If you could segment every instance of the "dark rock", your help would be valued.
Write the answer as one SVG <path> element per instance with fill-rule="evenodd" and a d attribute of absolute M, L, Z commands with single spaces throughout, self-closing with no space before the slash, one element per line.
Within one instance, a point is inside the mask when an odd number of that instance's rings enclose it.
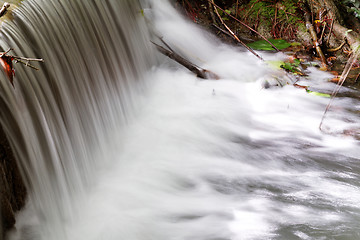
<path fill-rule="evenodd" d="M 23 207 L 25 203 L 26 195 L 26 189 L 23 182 L 18 168 L 14 157 L 5 134 L 2 128 L 0 126 L 0 214 L 1 212 L 0 221 L 0 239 L 2 239 L 4 235 L 5 231 L 13 227 L 15 223 L 15 213 Z"/>

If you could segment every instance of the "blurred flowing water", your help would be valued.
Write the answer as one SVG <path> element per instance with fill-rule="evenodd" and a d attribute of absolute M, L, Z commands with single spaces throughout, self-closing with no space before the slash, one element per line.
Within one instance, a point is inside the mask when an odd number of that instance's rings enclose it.
<path fill-rule="evenodd" d="M 75 1 L 28 0 L 17 10 L 15 20 L 4 25 L 1 32 L 2 49 L 15 48 L 14 55 L 44 58 L 46 63 L 38 64 L 40 72 L 16 64 L 15 90 L 2 74 L 0 87 L 1 121 L 9 137 L 30 193 L 27 207 L 17 217 L 16 228 L 9 233 L 7 238 L 13 240 L 98 240 L 127 239 L 131 240 L 236 239 L 360 239 L 360 186 L 359 141 L 350 134 L 358 130 L 360 104 L 356 98 L 337 98 L 325 122 L 326 135 L 317 128 L 328 99 L 308 94 L 303 90 L 288 86 L 266 90 L 261 87 L 262 79 L 277 73 L 248 53 L 238 48 L 225 45 L 184 18 L 165 0 L 145 1 L 141 3 L 131 0 Z M 199 80 L 186 70 L 155 52 L 150 40 L 159 41 L 153 35 L 159 35 L 174 49 L 193 62 L 222 76 L 220 80 Z M 310 84 L 323 91 L 329 91 L 335 86 L 326 80 L 331 76 L 311 68 L 309 76 L 302 84 Z M 282 54 L 262 54 L 267 60 L 282 59 Z M 344 93 L 358 94 L 350 89 L 343 89 Z"/>

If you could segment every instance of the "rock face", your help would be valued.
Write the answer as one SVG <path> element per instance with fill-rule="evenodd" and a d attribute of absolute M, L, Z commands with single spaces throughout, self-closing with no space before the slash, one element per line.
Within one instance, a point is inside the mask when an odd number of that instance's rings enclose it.
<path fill-rule="evenodd" d="M 3 239 L 5 231 L 13 227 L 15 223 L 15 213 L 23 207 L 25 203 L 26 195 L 26 189 L 23 182 L 18 169 L 15 159 L 8 142 L 6 137 L 2 128 L 0 126 L 0 214 L 0 240 Z"/>

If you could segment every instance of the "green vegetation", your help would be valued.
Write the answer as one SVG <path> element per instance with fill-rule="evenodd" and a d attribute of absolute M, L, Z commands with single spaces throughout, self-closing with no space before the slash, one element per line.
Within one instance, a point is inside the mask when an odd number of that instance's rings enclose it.
<path fill-rule="evenodd" d="M 265 19 L 270 21 L 275 19 L 275 14 L 278 21 L 286 21 L 290 24 L 295 24 L 301 20 L 296 14 L 298 8 L 297 1 L 286 0 L 284 1 L 265 1 L 251 0 L 248 4 L 249 10 L 247 13 L 248 16 L 252 18 L 258 18 Z"/>
<path fill-rule="evenodd" d="M 301 70 L 299 69 L 301 62 L 299 59 L 294 59 L 293 62 L 284 62 L 284 64 L 280 67 L 286 70 L 295 74 L 299 72 L 301 72 Z"/>
<path fill-rule="evenodd" d="M 246 45 L 255 50 L 261 50 L 270 51 L 275 50 L 268 42 L 264 40 L 259 40 L 261 41 L 256 41 L 248 44 Z M 291 44 L 286 41 L 282 39 L 268 39 L 272 44 L 280 50 L 282 50 L 291 46 Z"/>
<path fill-rule="evenodd" d="M 302 24 L 302 20 L 297 13 L 299 9 L 298 1 L 289 0 L 279 1 L 265 1 L 251 0 L 244 8 L 245 13 L 243 19 L 245 21 L 249 23 L 255 23 L 255 28 L 261 25 L 271 29 L 271 34 L 276 38 L 295 38 L 295 33 L 298 26 Z"/>
<path fill-rule="evenodd" d="M 271 61 L 266 61 L 266 62 L 271 68 L 276 69 L 283 69 L 296 75 L 305 75 L 302 73 L 301 66 L 301 61 L 298 59 L 292 59 L 294 60 L 289 60 L 283 61 L 279 60 Z"/>

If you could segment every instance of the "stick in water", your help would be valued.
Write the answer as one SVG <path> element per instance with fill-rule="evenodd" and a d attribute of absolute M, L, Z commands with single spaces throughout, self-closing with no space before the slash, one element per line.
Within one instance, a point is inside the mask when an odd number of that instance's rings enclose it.
<path fill-rule="evenodd" d="M 347 77 L 352 67 L 356 61 L 360 54 L 359 47 L 357 47 L 356 50 L 354 50 L 345 67 L 340 77 L 340 81 L 339 82 L 332 93 L 331 98 L 325 110 L 320 123 L 319 128 L 321 131 L 322 129 L 322 125 L 327 113 L 331 106 L 337 94 L 341 88 Z"/>

